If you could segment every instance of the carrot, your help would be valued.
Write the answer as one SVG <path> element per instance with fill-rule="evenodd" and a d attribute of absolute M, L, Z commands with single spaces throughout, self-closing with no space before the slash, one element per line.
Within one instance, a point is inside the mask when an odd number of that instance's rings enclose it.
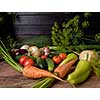
<path fill-rule="evenodd" d="M 68 58 L 66 58 L 58 65 L 59 66 L 55 68 L 54 73 L 55 74 L 58 76 L 61 76 L 59 77 L 64 78 L 67 73 L 69 72 L 73 65 L 78 59 L 78 58 L 74 53 L 70 53 L 67 57 Z M 34 86 L 36 87 L 37 86 L 39 88 L 43 88 L 48 87 L 57 79 L 52 78 L 48 78 L 45 82 L 42 83 L 42 82 L 43 81 L 39 82 L 40 83 L 38 86 L 38 83 Z M 74 87 L 72 84 L 70 85 L 73 87 Z M 33 86 L 32 86 L 33 88 L 35 87 Z M 67 83 L 69 83 L 68 81 Z"/>
<path fill-rule="evenodd" d="M 45 77 L 51 77 L 59 80 L 64 82 L 66 82 L 54 74 L 48 71 L 41 69 L 37 68 L 34 66 L 25 66 L 23 70 L 23 76 L 29 78 L 33 78 L 33 79 Z"/>
<path fill-rule="evenodd" d="M 58 75 L 57 76 L 59 75 L 61 78 L 65 78 L 63 77 L 69 72 L 72 67 L 72 66 L 76 61 L 77 60 L 73 60 L 69 61 L 69 62 L 59 66 L 54 70 L 54 73 Z M 50 86 L 51 86 L 51 84 L 56 80 L 53 78 L 46 78 L 45 81 L 46 79 L 45 83 L 44 80 L 41 81 L 35 85 L 31 86 L 34 88 L 36 87 L 39 88 L 46 88 Z M 73 85 L 70 86 L 75 87 Z M 39 85 L 38 86 L 38 84 L 39 84 Z"/>
<path fill-rule="evenodd" d="M 73 60 L 69 61 L 69 62 L 59 66 L 54 70 L 54 73 L 57 73 L 58 76 L 62 78 L 71 70 L 72 66 L 76 61 L 77 60 Z"/>

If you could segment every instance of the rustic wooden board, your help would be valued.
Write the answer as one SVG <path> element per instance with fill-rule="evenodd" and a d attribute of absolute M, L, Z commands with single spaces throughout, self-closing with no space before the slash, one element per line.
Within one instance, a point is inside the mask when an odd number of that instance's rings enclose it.
<path fill-rule="evenodd" d="M 36 84 L 34 83 L 38 82 L 38 80 L 28 79 L 22 76 L 22 75 L 11 68 L 10 67 L 8 64 L 3 61 L 1 62 L 0 63 L 0 88 L 31 88 L 33 84 Z M 85 82 L 81 84 L 76 86 L 76 88 L 100 88 L 100 80 L 99 78 L 95 78 L 97 77 L 93 74 L 91 74 L 90 78 Z M 58 81 L 51 87 L 54 88 L 72 88 L 72 86 L 70 84 L 61 82 L 59 81 Z"/>
<path fill-rule="evenodd" d="M 14 23 L 15 31 L 14 31 L 17 39 L 18 38 L 22 38 L 22 39 L 26 37 L 30 37 L 37 34 L 47 34 L 47 35 L 51 33 L 51 30 L 52 26 L 56 20 L 59 24 L 60 24 L 65 21 L 67 22 L 68 19 L 73 18 L 73 16 L 78 15 L 76 14 L 83 16 L 83 12 L 16 12 L 17 17 Z M 96 12 L 98 13 L 94 12 L 96 13 L 92 13 L 92 15 L 89 19 L 90 23 L 90 28 L 89 26 L 85 33 L 88 34 L 92 35 L 93 34 L 99 33 L 100 31 L 100 13 Z"/>

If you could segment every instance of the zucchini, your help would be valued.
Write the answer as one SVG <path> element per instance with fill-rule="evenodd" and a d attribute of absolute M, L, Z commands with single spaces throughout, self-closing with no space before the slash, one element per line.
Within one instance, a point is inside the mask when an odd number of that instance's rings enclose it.
<path fill-rule="evenodd" d="M 35 61 L 37 59 L 33 56 L 28 56 L 28 58 L 30 58 Z"/>
<path fill-rule="evenodd" d="M 36 64 L 37 64 L 39 68 L 44 69 L 46 69 L 47 66 L 45 60 L 44 60 L 39 57 L 37 57 L 36 60 Z"/>
<path fill-rule="evenodd" d="M 20 58 L 22 55 L 18 55 L 14 57 L 14 60 L 18 62 Z"/>
<path fill-rule="evenodd" d="M 46 58 L 46 62 L 48 67 L 48 71 L 53 71 L 55 67 L 54 62 L 53 63 L 52 59 L 48 58 Z"/>

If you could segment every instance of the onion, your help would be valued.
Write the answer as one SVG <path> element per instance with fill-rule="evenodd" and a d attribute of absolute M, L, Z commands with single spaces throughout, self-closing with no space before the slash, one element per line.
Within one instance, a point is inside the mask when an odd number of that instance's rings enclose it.
<path fill-rule="evenodd" d="M 28 45 L 24 45 L 19 49 L 23 49 L 28 50 L 30 46 Z"/>
<path fill-rule="evenodd" d="M 39 48 L 35 46 L 31 46 L 28 51 L 32 56 L 38 56 L 36 57 L 40 56 L 40 52 Z"/>
<path fill-rule="evenodd" d="M 27 56 L 28 52 L 26 49 L 18 49 L 17 51 L 16 49 L 15 56 L 22 54 L 26 54 Z"/>
<path fill-rule="evenodd" d="M 43 52 L 44 50 L 44 55 L 47 55 L 45 56 L 49 55 L 50 51 L 48 47 L 44 47 Z"/>
<path fill-rule="evenodd" d="M 32 55 L 32 56 L 37 57 L 39 57 L 41 55 L 40 51 L 38 51 L 33 54 Z"/>

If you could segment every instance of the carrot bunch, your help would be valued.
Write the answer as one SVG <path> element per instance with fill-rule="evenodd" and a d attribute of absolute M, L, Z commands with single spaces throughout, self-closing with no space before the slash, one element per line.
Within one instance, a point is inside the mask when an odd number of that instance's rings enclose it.
<path fill-rule="evenodd" d="M 78 58 L 75 54 L 72 53 L 68 55 L 67 58 L 60 63 L 56 69 L 55 67 L 54 74 L 62 78 L 64 78 L 66 74 L 70 71 L 73 65 L 74 65 Z M 45 80 L 40 81 L 31 87 L 36 88 L 46 88 L 51 86 L 56 79 L 52 77 L 48 77 L 44 79 Z"/>

